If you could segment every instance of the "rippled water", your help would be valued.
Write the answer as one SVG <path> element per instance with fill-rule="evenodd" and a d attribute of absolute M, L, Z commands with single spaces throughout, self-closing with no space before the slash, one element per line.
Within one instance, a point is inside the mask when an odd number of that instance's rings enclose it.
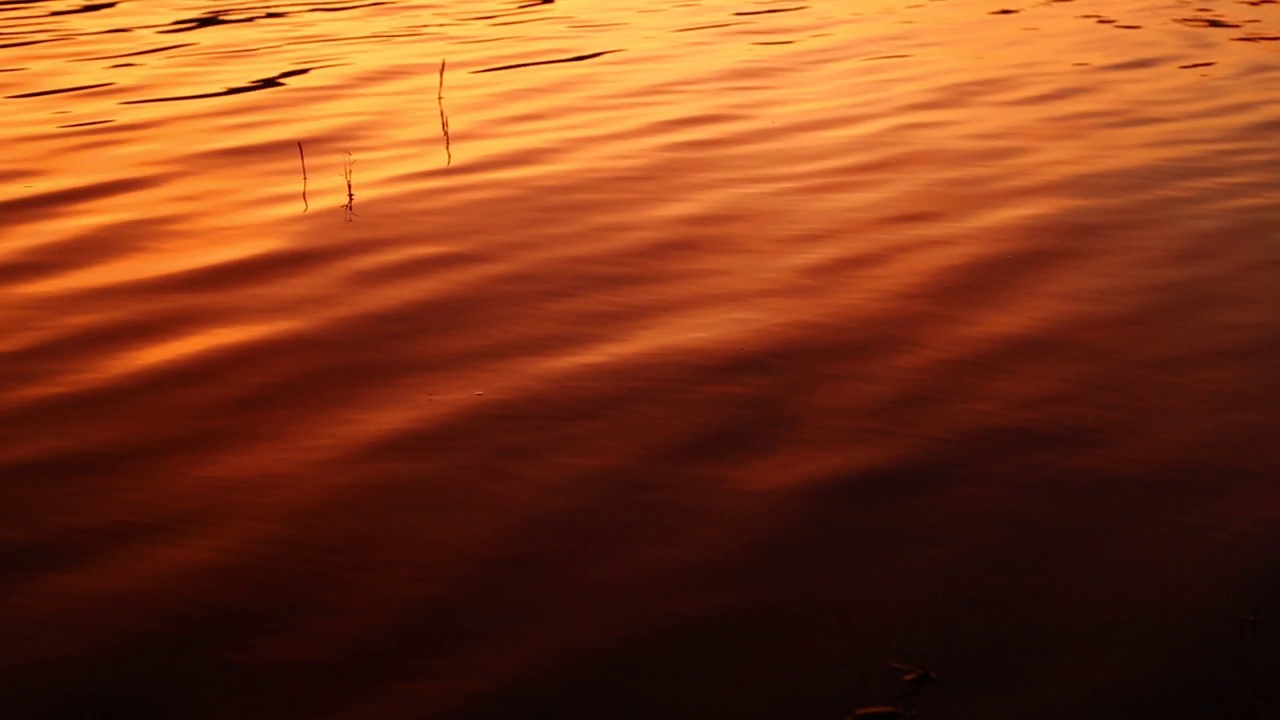
<path fill-rule="evenodd" d="M 914 657 L 942 678 L 911 701 L 925 718 L 1220 717 L 1278 707 L 1259 680 L 1280 667 L 1266 619 L 1254 641 L 1238 618 L 1280 595 L 1280 3 L 1084 0 L 1003 6 L 993 2 L 656 2 L 208 2 L 0 1 L 0 189 L 0 699 L 5 717 L 376 718 L 838 718 L 900 692 L 885 664 Z"/>

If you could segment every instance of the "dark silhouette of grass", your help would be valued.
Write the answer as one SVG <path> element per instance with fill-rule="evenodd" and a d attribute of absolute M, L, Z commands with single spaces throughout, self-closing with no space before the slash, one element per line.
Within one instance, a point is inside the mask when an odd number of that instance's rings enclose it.
<path fill-rule="evenodd" d="M 304 202 L 304 214 L 309 210 L 309 203 L 307 197 L 307 175 L 303 147 L 301 142 L 297 140 L 297 146 L 300 158 L 302 173 L 302 198 Z"/>
<path fill-rule="evenodd" d="M 350 152 L 344 152 L 343 178 L 346 184 L 347 194 L 347 202 L 342 206 L 344 210 L 344 220 L 351 223 L 356 214 L 354 210 L 354 203 L 355 195 L 353 189 L 353 171 L 354 161 Z"/>
<path fill-rule="evenodd" d="M 443 106 L 443 87 L 446 64 L 446 59 L 442 59 L 439 70 L 439 80 L 437 96 L 442 135 L 447 158 L 446 167 L 450 166 L 452 161 L 451 146 L 451 141 L 448 118 Z"/>

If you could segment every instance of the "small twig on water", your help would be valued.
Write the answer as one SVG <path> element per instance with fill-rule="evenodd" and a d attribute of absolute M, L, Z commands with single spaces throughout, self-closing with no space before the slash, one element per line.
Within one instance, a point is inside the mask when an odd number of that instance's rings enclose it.
<path fill-rule="evenodd" d="M 299 140 L 297 143 L 302 169 L 302 178 L 303 182 L 302 187 L 302 198 L 304 201 L 304 214 L 309 210 L 309 204 L 307 198 L 307 175 L 305 161 L 305 157 L 302 144 Z"/>
<path fill-rule="evenodd" d="M 345 213 L 344 220 L 350 223 L 356 214 L 354 210 L 353 171 L 354 161 L 350 152 L 344 152 L 343 176 L 346 184 L 347 192 L 347 201 L 343 206 Z"/>

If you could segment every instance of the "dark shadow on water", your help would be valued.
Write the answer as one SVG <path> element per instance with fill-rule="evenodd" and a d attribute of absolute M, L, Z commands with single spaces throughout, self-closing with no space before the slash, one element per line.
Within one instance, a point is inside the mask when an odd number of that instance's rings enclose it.
<path fill-rule="evenodd" d="M 493 72 L 544 65 L 578 62 L 597 58 L 606 55 L 623 51 L 619 49 L 595 52 L 564 58 L 549 60 L 525 62 L 493 67 L 472 71 L 473 74 Z"/>
<path fill-rule="evenodd" d="M 157 30 L 161 33 L 174 34 L 228 25 L 249 23 L 262 20 L 280 19 L 304 13 L 329 13 L 368 8 L 391 4 L 388 0 L 337 6 L 320 6 L 286 10 L 274 10 L 269 6 L 260 14 L 242 17 L 230 18 L 225 16 L 242 10 L 215 10 L 196 17 L 180 19 L 169 23 L 167 29 Z M 285 5 L 280 7 L 291 7 Z"/>
<path fill-rule="evenodd" d="M 243 94 L 273 88 L 285 87 L 283 80 L 307 74 L 313 70 L 332 66 L 316 66 L 285 71 L 271 77 L 254 80 L 245 85 L 228 88 L 221 91 L 186 95 L 123 101 L 119 104 L 128 105 L 171 102 L 222 97 Z"/>
<path fill-rule="evenodd" d="M 74 62 L 84 62 L 128 58 L 164 52 L 193 46 L 198 43 L 177 43 L 154 48 L 151 48 L 119 54 L 96 56 L 75 59 Z"/>
<path fill-rule="evenodd" d="M 98 120 L 79 122 L 56 126 L 59 129 L 66 129 L 88 127 L 102 125 L 117 122 L 113 119 L 101 119 L 103 120 Z"/>
<path fill-rule="evenodd" d="M 772 14 L 798 11 L 808 9 L 810 6 L 793 6 L 795 7 L 773 8 L 760 10 L 738 11 L 731 14 L 735 16 L 748 16 Z"/>
<path fill-rule="evenodd" d="M 99 3 L 92 3 L 69 9 L 51 11 L 48 15 L 49 17 L 89 13 L 94 12 L 111 9 L 120 4 L 119 2 L 101 2 Z"/>
<path fill-rule="evenodd" d="M 69 93 L 108 87 L 116 84 L 112 82 L 99 83 L 46 90 L 29 92 L 6 96 L 3 99 L 19 99 L 39 97 Z"/>

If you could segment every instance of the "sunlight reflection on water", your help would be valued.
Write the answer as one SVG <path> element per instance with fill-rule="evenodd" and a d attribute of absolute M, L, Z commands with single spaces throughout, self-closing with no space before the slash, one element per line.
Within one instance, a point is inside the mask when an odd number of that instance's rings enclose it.
<path fill-rule="evenodd" d="M 1276 596 L 1279 450 L 1272 440 L 1279 405 L 1280 129 L 1280 4 L 1056 2 L 1004 7 L 976 2 L 373 2 L 320 0 L 213 8 L 207 2 L 29 1 L 0 8 L 0 96 L 7 161 L 0 174 L 0 559 L 0 703 L 21 718 L 110 711 L 134 717 L 840 717 L 884 699 L 878 672 L 906 646 L 945 678 L 919 700 L 922 717 L 1114 717 L 1258 709 L 1265 700 L 1245 681 L 1272 661 L 1235 635 L 1237 616 Z"/>

